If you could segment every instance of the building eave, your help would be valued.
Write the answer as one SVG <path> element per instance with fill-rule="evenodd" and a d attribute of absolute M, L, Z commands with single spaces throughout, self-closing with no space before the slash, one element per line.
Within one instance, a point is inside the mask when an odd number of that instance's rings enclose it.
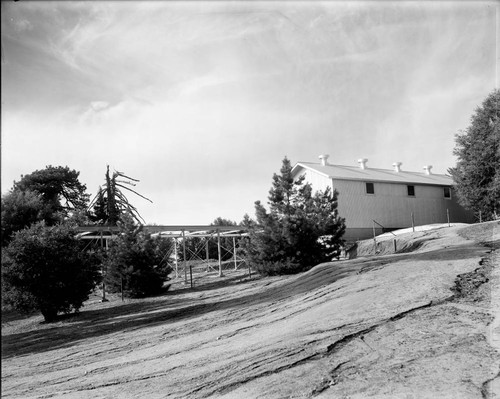
<path fill-rule="evenodd" d="M 451 176 L 439 174 L 426 174 L 415 172 L 409 172 L 405 171 L 397 172 L 385 169 L 369 168 L 360 170 L 351 166 L 337 165 L 329 165 L 325 166 L 321 165 L 302 162 L 298 162 L 292 169 L 292 173 L 294 177 L 298 174 L 300 170 L 306 170 L 332 180 L 345 181 L 359 181 L 394 184 L 419 185 L 431 186 L 452 187 L 454 183 Z M 362 176 L 356 176 L 352 174 L 362 173 Z"/>
<path fill-rule="evenodd" d="M 345 181 L 353 181 L 366 182 L 381 183 L 396 184 L 409 185 L 430 186 L 451 187 L 454 185 L 452 181 L 450 184 L 446 184 L 443 182 L 425 182 L 408 180 L 406 181 L 398 181 L 378 179 L 374 179 L 352 178 L 344 178 L 340 177 L 328 176 L 332 181 L 338 180 Z"/>
<path fill-rule="evenodd" d="M 299 167 L 306 169 L 323 176 L 327 178 L 333 178 L 327 173 L 321 172 L 307 165 L 300 162 L 297 163 L 297 164 L 292 167 L 292 175 L 295 177 L 298 172 Z"/>

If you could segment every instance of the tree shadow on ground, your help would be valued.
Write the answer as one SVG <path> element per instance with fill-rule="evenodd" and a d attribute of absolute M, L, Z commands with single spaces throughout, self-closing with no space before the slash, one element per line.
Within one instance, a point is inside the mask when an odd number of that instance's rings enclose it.
<path fill-rule="evenodd" d="M 16 321 L 30 318 L 39 314 L 39 312 L 32 312 L 27 314 L 21 313 L 15 310 L 7 309 L 2 309 L 1 313 L 1 317 L 2 323 L 8 323 Z"/>
<path fill-rule="evenodd" d="M 193 277 L 193 287 L 190 287 L 190 281 L 188 281 L 185 288 L 181 290 L 175 290 L 168 293 L 172 296 L 183 294 L 188 291 L 194 291 L 198 292 L 209 291 L 220 288 L 226 287 L 230 285 L 238 284 L 247 282 L 252 280 L 252 281 L 260 277 L 257 273 L 252 273 L 251 277 L 248 274 L 244 275 L 239 275 L 231 277 L 226 277 L 222 280 L 217 277 L 219 279 L 207 283 L 204 277 L 196 276 Z"/>
<path fill-rule="evenodd" d="M 7 359 L 12 357 L 70 347 L 84 340 L 91 342 L 97 338 L 117 332 L 124 332 L 186 320 L 215 311 L 223 311 L 231 308 L 252 306 L 287 299 L 292 296 L 302 294 L 335 282 L 342 278 L 380 268 L 395 262 L 405 260 L 425 261 L 437 259 L 443 261 L 471 258 L 485 252 L 485 247 L 472 246 L 447 249 L 418 254 L 406 254 L 392 255 L 321 264 L 307 272 L 293 278 L 288 282 L 276 287 L 272 285 L 255 293 L 225 300 L 213 297 L 188 299 L 179 297 L 176 290 L 154 300 L 120 304 L 100 309 L 89 310 L 68 316 L 63 324 L 54 327 L 2 336 L 2 358 Z M 205 290 L 223 287 L 232 284 L 242 276 L 222 282 L 215 282 L 204 288 Z M 192 291 L 201 291 L 204 289 L 197 288 Z M 247 280 L 243 285 L 252 280 Z"/>

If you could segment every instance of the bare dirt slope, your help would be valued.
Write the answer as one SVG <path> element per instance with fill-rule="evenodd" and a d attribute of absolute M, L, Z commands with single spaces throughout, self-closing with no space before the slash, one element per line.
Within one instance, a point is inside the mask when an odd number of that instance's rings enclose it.
<path fill-rule="evenodd" d="M 499 316 L 495 318 L 498 309 L 500 280 L 498 251 L 491 250 L 500 240 L 499 223 L 463 227 L 442 228 L 429 233 L 426 241 L 420 233 L 405 237 L 406 246 L 416 251 L 322 264 L 304 274 L 292 277 L 245 280 L 241 274 L 227 275 L 226 284 L 205 285 L 194 290 L 174 289 L 165 296 L 146 300 L 121 302 L 117 297 L 105 305 L 95 298 L 86 305 L 81 314 L 50 325 L 42 324 L 39 316 L 2 322 L 2 398 L 304 398 L 363 398 L 367 397 L 422 398 L 500 398 Z"/>

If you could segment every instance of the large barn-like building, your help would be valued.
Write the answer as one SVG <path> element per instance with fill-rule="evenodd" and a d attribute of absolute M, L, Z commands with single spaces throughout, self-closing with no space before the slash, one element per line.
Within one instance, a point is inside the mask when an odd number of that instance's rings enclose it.
<path fill-rule="evenodd" d="M 348 242 L 373 237 L 374 229 L 376 233 L 415 226 L 439 223 L 473 223 L 473 215 L 458 204 L 453 188 L 453 181 L 450 176 L 432 173 L 432 165 L 424 166 L 424 172 L 409 172 L 401 169 L 402 162 L 393 163 L 393 169 L 368 168 L 366 158 L 358 160 L 359 166 L 332 165 L 328 161 L 328 155 L 319 155 L 320 163 L 299 162 L 291 169 L 295 179 L 304 176 L 306 182 L 311 184 L 313 190 L 323 190 L 329 187 L 338 191 L 338 214 L 346 220 L 346 232 L 344 237 Z"/>

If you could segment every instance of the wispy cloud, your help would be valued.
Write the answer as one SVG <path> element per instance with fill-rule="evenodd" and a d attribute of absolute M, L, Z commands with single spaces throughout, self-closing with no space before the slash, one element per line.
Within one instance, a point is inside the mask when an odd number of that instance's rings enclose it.
<path fill-rule="evenodd" d="M 33 29 L 33 25 L 29 20 L 25 19 L 21 19 L 13 21 L 15 28 L 17 32 L 29 31 Z"/>
<path fill-rule="evenodd" d="M 443 173 L 452 161 L 453 133 L 468 123 L 469 114 L 494 85 L 495 16 L 491 14 L 491 3 L 413 2 L 149 2 L 14 2 L 5 7 L 2 34 L 9 63 L 2 70 L 3 134 L 2 177 L 8 181 L 47 164 L 66 164 L 81 171 L 90 190 L 98 188 L 107 163 L 140 179 L 143 192 L 162 204 L 144 211 L 147 221 L 164 222 L 176 216 L 187 203 L 195 223 L 200 221 L 194 215 L 211 212 L 207 222 L 220 215 L 238 219 L 238 209 L 251 211 L 253 200 L 265 199 L 273 171 L 278 170 L 284 154 L 293 160 L 315 160 L 319 153 L 330 153 L 334 162 L 350 164 L 363 155 L 370 158 L 370 165 L 383 167 L 401 159 L 406 169 L 420 169 L 422 162 L 435 164 L 435 170 Z"/>

